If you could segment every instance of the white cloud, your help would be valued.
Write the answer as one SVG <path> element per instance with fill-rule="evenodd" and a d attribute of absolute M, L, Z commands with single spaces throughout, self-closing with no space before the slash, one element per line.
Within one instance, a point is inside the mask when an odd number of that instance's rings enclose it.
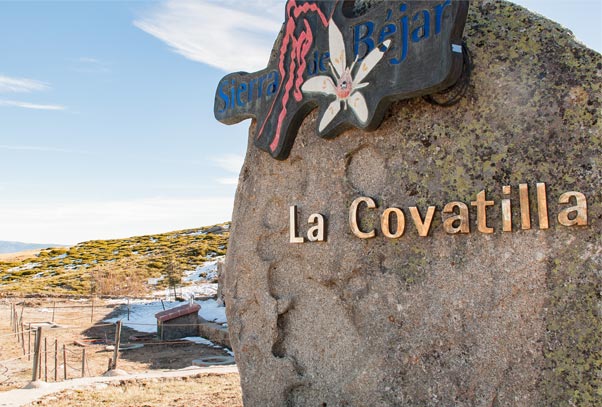
<path fill-rule="evenodd" d="M 16 78 L 0 75 L 0 93 L 28 93 L 34 91 L 40 91 L 47 90 L 50 88 L 48 84 L 37 80 L 22 78 Z"/>
<path fill-rule="evenodd" d="M 70 202 L 64 203 L 34 202 L 22 202 L 16 203 L 0 202 L 0 239 L 31 242 L 71 244 L 87 240 L 118 238 L 157 233 L 209 225 L 230 220 L 232 215 L 233 197 L 212 197 L 210 198 L 185 198 L 181 199 L 157 198 L 100 202 Z"/>
<path fill-rule="evenodd" d="M 27 102 L 8 100 L 0 100 L 0 106 L 15 107 L 37 110 L 48 110 L 55 111 L 66 110 L 66 107 L 61 105 L 41 104 L 36 104 Z"/>
<path fill-rule="evenodd" d="M 277 33 L 281 26 L 284 14 L 283 2 L 272 0 L 261 0 L 254 2 L 223 1 L 219 3 L 207 0 L 167 0 L 156 7 L 134 22 L 135 26 L 167 43 L 176 52 L 192 60 L 200 62 L 228 71 L 250 71 L 265 68 Z"/>
<path fill-rule="evenodd" d="M 235 174 L 239 174 L 241 169 L 244 162 L 244 157 L 240 155 L 234 154 L 225 154 L 220 156 L 213 158 L 213 160 L 217 165 L 219 167 L 231 173 Z"/>

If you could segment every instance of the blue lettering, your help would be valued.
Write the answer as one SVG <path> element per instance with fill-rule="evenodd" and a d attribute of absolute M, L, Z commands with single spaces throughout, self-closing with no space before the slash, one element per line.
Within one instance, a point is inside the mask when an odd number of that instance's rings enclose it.
<path fill-rule="evenodd" d="M 236 82 L 233 78 L 231 82 L 231 87 L 230 92 L 231 90 L 230 107 L 232 110 L 235 106 L 235 102 L 236 98 L 235 94 L 236 90 Z"/>
<path fill-rule="evenodd" d="M 227 93 L 224 92 L 224 87 L 228 85 L 228 81 L 222 81 L 219 86 L 219 91 L 218 91 L 220 99 L 224 101 L 224 105 L 223 109 L 219 110 L 219 113 L 223 113 L 228 109 L 229 101 Z"/>
<path fill-rule="evenodd" d="M 399 58 L 391 58 L 389 62 L 393 65 L 398 65 L 406 59 L 408 51 L 408 37 L 409 25 L 407 16 L 403 16 L 400 20 L 401 28 L 401 35 L 400 33 L 401 44 L 399 47 L 401 51 Z M 404 13 L 407 9 L 407 4 L 402 4 L 400 7 L 400 12 Z"/>
<path fill-rule="evenodd" d="M 257 79 L 255 78 L 251 80 L 249 84 L 248 97 L 247 96 L 248 101 L 254 100 L 253 99 L 254 97 L 253 92 L 254 94 L 253 90 L 254 86 L 257 81 Z"/>
<path fill-rule="evenodd" d="M 360 56 L 360 45 L 364 43 L 364 51 L 362 55 L 361 59 L 374 49 L 375 46 L 374 41 L 371 37 L 373 33 L 374 29 L 374 23 L 369 21 L 362 24 L 359 24 L 354 27 L 354 50 L 355 56 Z M 365 27 L 365 32 L 362 37 L 362 27 Z"/>
<path fill-rule="evenodd" d="M 416 13 L 412 20 L 416 22 L 421 14 L 424 21 L 424 24 L 420 26 L 412 31 L 412 42 L 419 42 L 420 40 L 429 38 L 430 32 L 430 14 L 428 10 L 423 10 L 420 12 Z"/>
<path fill-rule="evenodd" d="M 442 19 L 444 10 L 446 7 L 451 5 L 451 0 L 446 0 L 445 2 L 435 7 L 435 34 L 439 34 L 441 32 L 442 26 Z"/>
<path fill-rule="evenodd" d="M 320 58 L 319 63 L 319 70 L 322 72 L 326 72 L 328 69 L 326 65 L 325 64 L 325 60 L 327 60 L 331 57 L 330 56 L 329 52 L 324 52 Z"/>
<path fill-rule="evenodd" d="M 378 43 L 381 44 L 389 37 L 393 35 L 396 32 L 397 28 L 395 24 L 386 24 L 380 31 L 378 39 Z"/>
<path fill-rule="evenodd" d="M 268 75 L 268 79 L 274 80 L 273 81 L 269 86 L 268 84 L 267 90 L 266 92 L 267 96 L 271 96 L 277 92 L 278 91 L 279 83 L 279 76 L 277 72 L 273 71 Z"/>
<path fill-rule="evenodd" d="M 263 83 L 266 78 L 265 76 L 261 76 L 259 79 L 258 90 L 258 99 L 262 97 L 263 87 Z"/>
<path fill-rule="evenodd" d="M 243 102 L 240 98 L 241 94 L 247 91 L 247 84 L 245 83 L 240 83 L 238 87 L 238 89 L 236 93 L 236 102 L 239 107 L 243 107 L 246 102 Z"/>

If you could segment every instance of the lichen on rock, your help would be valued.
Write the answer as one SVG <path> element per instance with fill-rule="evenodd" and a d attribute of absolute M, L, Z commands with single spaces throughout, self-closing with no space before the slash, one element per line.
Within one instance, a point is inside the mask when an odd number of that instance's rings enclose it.
<path fill-rule="evenodd" d="M 448 108 L 434 106 L 419 98 L 393 103 L 380 128 L 370 133 L 352 129 L 331 140 L 316 136 L 316 111 L 303 122 L 288 160 L 278 161 L 249 144 L 237 193 L 225 275 L 225 292 L 231 338 L 240 372 L 245 404 L 251 406 L 398 406 L 602 406 L 602 161 L 602 56 L 580 44 L 561 26 L 505 1 L 473 2 L 464 34 L 474 65 L 468 93 L 458 104 Z M 387 239 L 379 232 L 374 239 L 359 239 L 349 230 L 348 207 L 359 195 L 372 197 L 380 208 L 362 217 L 362 229 L 380 228 L 380 212 L 387 207 L 403 208 L 406 218 L 406 232 L 399 239 Z M 490 209 L 489 226 L 496 230 L 490 236 L 477 231 L 475 212 L 471 212 L 469 235 L 448 235 L 442 230 L 441 207 L 455 200 L 469 205 L 483 189 L 496 204 Z M 303 223 L 311 213 L 322 213 L 328 221 L 326 243 L 289 244 L 289 218 L 290 205 L 296 205 Z M 557 222 L 560 194 L 576 190 L 587 196 L 588 226 L 568 227 Z M 428 237 L 419 237 L 407 208 L 417 206 L 423 215 L 430 204 L 438 208 Z M 546 183 L 550 229 L 538 229 L 535 183 Z M 522 231 L 517 185 L 529 184 L 532 229 Z M 502 233 L 500 199 L 512 198 L 513 232 Z M 502 186 L 512 186 L 511 196 L 502 195 Z"/>

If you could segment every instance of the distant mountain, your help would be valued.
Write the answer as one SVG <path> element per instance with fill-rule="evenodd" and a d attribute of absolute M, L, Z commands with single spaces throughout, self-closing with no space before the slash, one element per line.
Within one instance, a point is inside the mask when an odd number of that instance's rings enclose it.
<path fill-rule="evenodd" d="M 64 245 L 52 244 L 41 244 L 27 243 L 11 241 L 0 241 L 0 254 L 9 253 L 15 253 L 23 251 L 34 250 L 55 247 L 64 247 Z"/>

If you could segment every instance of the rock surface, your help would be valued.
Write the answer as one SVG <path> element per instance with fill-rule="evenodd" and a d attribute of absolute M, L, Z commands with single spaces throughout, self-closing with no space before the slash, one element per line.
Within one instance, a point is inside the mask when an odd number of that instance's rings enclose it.
<path fill-rule="evenodd" d="M 561 26 L 504 1 L 472 3 L 465 33 L 474 64 L 470 88 L 461 102 L 449 108 L 436 107 L 420 99 L 394 103 L 379 130 L 369 133 L 353 129 L 329 141 L 316 136 L 316 111 L 304 121 L 288 160 L 279 162 L 254 147 L 251 139 L 238 187 L 226 266 L 225 294 L 231 340 L 240 372 L 245 406 L 602 406 L 602 188 L 602 56 L 576 42 Z M 380 209 L 362 212 L 362 228 L 381 227 L 378 215 L 386 206 L 402 208 L 406 217 L 406 232 L 400 239 L 387 239 L 381 234 L 365 241 L 351 234 L 347 212 L 352 201 L 361 195 L 374 198 Z M 305 221 L 311 213 L 323 213 L 328 223 L 326 243 L 289 244 L 289 206 L 298 205 L 301 232 L 308 230 Z M 568 191 L 580 191 L 587 196 L 589 226 L 569 227 L 558 225 L 559 195 Z M 471 234 L 447 235 L 442 228 L 441 208 L 450 201 L 462 201 L 471 209 Z M 489 209 L 488 224 L 496 230 L 490 236 L 477 231 L 475 212 L 470 203 L 482 189 L 497 204 Z M 423 217 L 429 204 L 438 207 L 429 237 L 419 237 L 407 207 L 418 206 Z M 539 230 L 534 191 L 537 182 L 547 183 L 550 229 Z M 526 182 L 531 190 L 531 230 L 521 230 L 517 184 Z M 503 185 L 512 185 L 513 233 L 503 233 L 500 206 Z"/>

